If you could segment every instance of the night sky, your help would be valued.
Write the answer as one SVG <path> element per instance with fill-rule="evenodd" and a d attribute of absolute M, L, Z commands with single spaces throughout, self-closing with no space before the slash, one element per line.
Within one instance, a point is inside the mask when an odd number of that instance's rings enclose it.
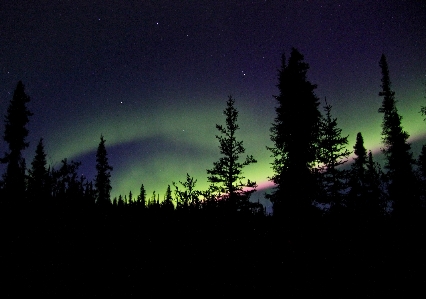
<path fill-rule="evenodd" d="M 309 64 L 308 79 L 318 86 L 316 93 L 323 103 L 326 96 L 345 135 L 349 135 L 349 147 L 352 151 L 357 132 L 362 131 L 366 148 L 378 152 L 380 148 L 382 115 L 377 112 L 382 100 L 379 96 L 381 75 L 378 63 L 382 52 L 387 56 L 393 89 L 396 93 L 397 107 L 402 116 L 404 129 L 410 134 L 414 155 L 418 155 L 418 145 L 426 141 L 426 124 L 419 112 L 421 106 L 426 104 L 426 1 L 138 1 L 42 1 L 49 4 L 5 0 L 0 6 L 0 115 L 4 116 L 18 80 L 22 80 L 31 99 L 28 107 L 34 113 L 28 126 L 30 146 L 24 153 L 29 167 L 39 138 L 43 136 L 49 165 L 57 166 L 63 158 L 82 162 L 80 172 L 92 180 L 95 174 L 95 155 L 102 133 L 105 138 L 110 163 L 114 168 L 112 175 L 112 195 L 138 193 L 142 182 L 150 195 L 155 190 L 162 199 L 168 184 L 185 180 L 186 172 L 198 180 L 197 187 L 202 190 L 208 187 L 206 170 L 220 157 L 215 125 L 225 123 L 223 112 L 229 95 L 234 96 L 239 114 L 239 139 L 243 140 L 247 154 L 252 154 L 259 162 L 244 169 L 245 176 L 265 188 L 272 173 L 270 153 L 265 147 L 271 145 L 269 129 L 275 117 L 277 73 L 283 51 L 288 57 L 292 47 L 298 48 Z M 1 141 L 0 152 L 7 151 L 7 143 Z"/>

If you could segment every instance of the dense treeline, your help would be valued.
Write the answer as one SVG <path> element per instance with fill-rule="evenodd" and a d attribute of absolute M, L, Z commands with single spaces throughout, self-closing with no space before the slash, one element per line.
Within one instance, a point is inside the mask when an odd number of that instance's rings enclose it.
<path fill-rule="evenodd" d="M 354 160 L 349 162 L 350 136 L 343 136 L 329 103 L 322 107 L 315 93 L 316 85 L 307 80 L 308 64 L 295 48 L 288 59 L 283 55 L 278 77 L 276 117 L 271 128 L 273 181 L 276 186 L 269 198 L 273 204 L 273 215 L 267 215 L 264 206 L 250 201 L 250 196 L 256 189 L 257 183 L 243 177 L 243 168 L 258 161 L 251 155 L 245 156 L 243 141 L 237 140 L 238 114 L 233 97 L 229 97 L 224 111 L 225 125 L 216 125 L 221 158 L 207 171 L 210 187 L 206 190 L 197 190 L 196 179 L 187 174 L 186 179 L 167 186 L 163 197 L 154 191 L 152 195 L 147 195 L 143 181 L 138 194 L 129 193 L 110 199 L 112 168 L 108 160 L 106 141 L 101 135 L 96 155 L 96 176 L 93 182 L 78 175 L 79 162 L 63 159 L 57 168 L 47 165 L 42 137 L 28 168 L 21 152 L 28 147 L 26 126 L 32 114 L 25 105 L 31 100 L 25 92 L 23 82 L 18 82 L 5 119 L 4 140 L 10 149 L 0 161 L 7 166 L 0 185 L 0 221 L 4 232 L 1 259 L 3 272 L 11 283 L 19 282 L 23 289 L 55 295 L 64 293 L 119 296 L 151 293 L 196 293 L 229 291 L 234 294 L 267 295 L 276 292 L 293 295 L 315 291 L 344 296 L 349 292 L 365 295 L 368 290 L 372 296 L 406 290 L 424 282 L 425 248 L 423 244 L 425 223 L 424 201 L 426 196 L 426 145 L 418 158 L 414 159 L 392 89 L 386 57 L 382 55 L 379 64 L 382 74 L 379 96 L 383 98 L 378 117 L 383 116 L 382 129 L 383 151 L 386 163 L 383 168 L 375 161 L 372 152 L 365 148 L 362 132 L 358 132 L 353 146 Z M 322 203 L 328 206 L 326 210 L 319 208 Z M 420 107 L 424 115 L 426 108 Z"/>

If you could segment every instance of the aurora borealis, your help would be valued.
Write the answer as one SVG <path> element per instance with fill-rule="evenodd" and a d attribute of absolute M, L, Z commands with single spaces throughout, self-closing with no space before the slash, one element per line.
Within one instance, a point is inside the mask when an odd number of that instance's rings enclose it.
<path fill-rule="evenodd" d="M 129 1 L 79 1 L 51 1 L 47 4 L 35 4 L 30 1 L 9 1 L 0 8 L 0 114 L 4 116 L 18 80 L 22 80 L 31 99 L 29 108 L 34 114 L 29 123 L 30 146 L 25 153 L 27 165 L 31 162 L 38 139 L 43 136 L 49 163 L 54 166 L 64 158 L 82 162 L 81 173 L 92 179 L 95 172 L 95 155 L 101 133 L 105 138 L 110 163 L 114 168 L 112 173 L 113 195 L 137 193 L 141 184 L 145 185 L 149 196 L 154 190 L 162 197 L 169 183 L 185 180 L 186 172 L 198 180 L 197 188 L 207 188 L 206 171 L 219 157 L 216 124 L 224 124 L 223 111 L 228 95 L 234 96 L 239 114 L 239 139 L 244 141 L 247 154 L 252 154 L 259 162 L 244 169 L 244 175 L 264 187 L 271 174 L 269 129 L 275 116 L 277 74 L 283 50 L 288 57 L 291 47 L 297 47 L 309 65 L 308 79 L 318 86 L 316 92 L 322 101 L 327 97 L 344 135 L 349 135 L 349 149 L 353 146 L 357 132 L 362 132 L 367 149 L 379 152 L 382 115 L 376 112 L 382 101 L 378 95 L 381 76 L 378 62 L 382 53 L 387 56 L 392 84 L 404 128 L 410 134 L 415 158 L 419 151 L 417 144 L 426 143 L 426 125 L 418 110 L 426 104 L 426 4 L 421 1 Z M 0 142 L 0 151 L 6 151 L 6 142 Z"/>

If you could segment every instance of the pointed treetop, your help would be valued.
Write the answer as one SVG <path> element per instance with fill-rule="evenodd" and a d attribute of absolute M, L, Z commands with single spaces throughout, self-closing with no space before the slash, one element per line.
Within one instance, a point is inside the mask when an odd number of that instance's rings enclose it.
<path fill-rule="evenodd" d="M 386 58 L 384 54 L 382 54 L 379 64 L 382 74 L 381 85 L 382 91 L 379 92 L 379 96 L 383 96 L 384 98 L 383 97 L 382 107 L 380 107 L 378 111 L 381 113 L 390 114 L 394 112 L 395 110 L 395 102 L 394 98 L 395 92 L 391 90 L 391 83 L 390 79 L 389 70 Z"/>
<path fill-rule="evenodd" d="M 13 97 L 7 110 L 7 114 L 5 118 L 5 126 L 4 139 L 9 145 L 10 150 L 15 152 L 23 150 L 29 146 L 29 142 L 25 142 L 25 139 L 28 135 L 28 130 L 26 126 L 29 121 L 29 117 L 33 115 L 28 109 L 25 104 L 30 101 L 30 97 L 25 93 L 25 88 L 22 82 L 23 81 L 19 81 L 15 90 Z"/>
<path fill-rule="evenodd" d="M 243 190 L 243 187 L 255 188 L 255 182 L 242 183 L 241 181 L 245 178 L 242 174 L 242 171 L 244 167 L 257 162 L 251 155 L 247 156 L 245 160 L 240 162 L 240 155 L 245 153 L 245 149 L 243 145 L 243 141 L 237 141 L 236 136 L 236 131 L 240 128 L 237 122 L 238 112 L 234 105 L 235 100 L 230 96 L 229 96 L 224 114 L 226 117 L 226 127 L 216 124 L 216 127 L 221 134 L 216 136 L 219 142 L 219 147 L 221 155 L 223 155 L 219 160 L 213 163 L 214 167 L 207 170 L 208 178 L 208 182 L 215 184 L 221 184 L 227 194 L 232 197 Z"/>
<path fill-rule="evenodd" d="M 107 152 L 105 146 L 105 138 L 101 135 L 99 144 L 96 155 L 96 166 L 97 174 L 95 178 L 95 186 L 97 193 L 97 198 L 98 196 L 97 202 L 101 204 L 110 204 L 110 192 L 112 188 L 110 179 L 112 174 L 110 173 L 113 169 L 108 162 Z"/>
<path fill-rule="evenodd" d="M 366 148 L 365 150 L 364 144 L 363 137 L 361 133 L 362 132 L 358 132 L 356 138 L 356 142 L 353 148 L 354 148 L 354 153 L 358 158 L 355 159 L 360 159 L 360 158 L 364 161 L 366 161 L 367 155 Z"/>

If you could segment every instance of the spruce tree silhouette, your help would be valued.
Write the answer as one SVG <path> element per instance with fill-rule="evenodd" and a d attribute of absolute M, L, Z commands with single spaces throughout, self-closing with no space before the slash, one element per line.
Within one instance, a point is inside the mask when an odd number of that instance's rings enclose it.
<path fill-rule="evenodd" d="M 110 192 L 112 188 L 110 180 L 111 175 L 110 172 L 114 169 L 108 164 L 107 152 L 105 146 L 105 138 L 101 135 L 99 144 L 96 155 L 96 166 L 97 174 L 95 178 L 95 187 L 97 195 L 97 199 L 96 203 L 103 206 L 109 205 L 111 204 L 110 197 Z"/>
<path fill-rule="evenodd" d="M 421 151 L 418 158 L 416 162 L 418 169 L 418 173 L 420 184 L 420 193 L 423 201 L 424 200 L 426 199 L 426 145 L 423 145 Z M 426 116 L 426 106 L 422 106 L 420 112 L 424 118 Z M 425 119 L 423 120 L 426 121 L 426 117 Z"/>
<path fill-rule="evenodd" d="M 172 183 L 175 188 L 175 195 L 177 202 L 177 208 L 181 208 L 185 209 L 187 208 L 198 209 L 200 202 L 199 198 L 200 194 L 200 191 L 196 190 L 195 185 L 196 187 L 197 180 L 192 177 L 187 173 L 185 182 L 179 181 L 180 185 L 185 189 L 181 190 L 177 184 L 178 183 L 172 182 Z"/>
<path fill-rule="evenodd" d="M 337 168 L 337 167 L 346 163 L 349 155 L 350 155 L 350 151 L 345 148 L 348 142 L 348 136 L 343 137 L 341 136 L 342 130 L 337 125 L 337 119 L 332 117 L 331 112 L 332 106 L 326 102 L 326 106 L 324 107 L 325 115 L 321 120 L 320 127 L 320 137 L 318 145 L 318 161 L 320 164 L 319 170 L 321 185 L 326 201 L 331 203 L 331 207 L 341 207 L 343 200 L 343 192 L 345 188 L 345 183 L 346 171 Z"/>
<path fill-rule="evenodd" d="M 302 211 L 311 205 L 317 194 L 317 190 L 314 167 L 317 160 L 317 144 L 319 139 L 321 114 L 318 108 L 319 100 L 314 92 L 316 86 L 307 80 L 306 74 L 310 66 L 303 61 L 304 57 L 297 49 L 293 48 L 287 65 L 284 53 L 282 57 L 282 64 L 279 74 L 277 87 L 281 93 L 276 97 L 278 104 L 276 111 L 276 117 L 271 129 L 271 140 L 275 146 L 267 148 L 272 152 L 273 161 L 272 166 L 274 173 L 272 180 L 277 186 L 270 198 L 273 204 L 274 215 L 278 215 L 285 210 L 288 215 L 295 215 L 296 210 Z"/>
<path fill-rule="evenodd" d="M 158 211 L 159 207 L 160 207 L 159 198 L 159 194 L 156 194 L 156 192 L 154 189 L 152 196 L 148 199 L 147 206 L 151 211 Z"/>
<path fill-rule="evenodd" d="M 9 151 L 4 157 L 0 159 L 1 163 L 7 164 L 6 172 L 3 176 L 3 180 L 4 195 L 10 200 L 12 196 L 15 197 L 16 202 L 23 199 L 26 187 L 25 176 L 25 161 L 22 155 L 22 151 L 26 149 L 30 144 L 25 140 L 29 133 L 26 127 L 29 121 L 29 117 L 33 115 L 25 105 L 30 101 L 30 97 L 25 92 L 25 88 L 22 82 L 19 81 L 15 90 L 11 101 L 7 110 L 7 114 L 5 117 L 5 130 L 3 138 L 8 143 Z"/>
<path fill-rule="evenodd" d="M 134 201 L 133 200 L 133 195 L 131 191 L 129 191 L 128 202 L 129 205 L 133 205 Z"/>
<path fill-rule="evenodd" d="M 383 114 L 382 129 L 382 141 L 384 146 L 382 150 L 386 158 L 386 162 L 385 167 L 387 171 L 386 176 L 388 183 L 388 190 L 390 199 L 393 203 L 394 214 L 403 214 L 407 216 L 410 212 L 414 212 L 419 206 L 418 196 L 416 188 L 416 179 L 413 170 L 414 161 L 411 151 L 411 146 L 407 141 L 409 134 L 403 130 L 401 123 L 402 118 L 397 111 L 395 97 L 395 92 L 391 90 L 391 84 L 386 56 L 382 54 L 379 64 L 382 74 L 382 89 L 379 93 L 379 96 L 383 97 L 382 104 L 378 111 Z"/>
<path fill-rule="evenodd" d="M 348 195 L 347 206 L 351 211 L 355 212 L 359 212 L 359 211 L 363 205 L 361 200 L 364 200 L 366 196 L 366 172 L 367 156 L 367 152 L 364 146 L 364 141 L 361 132 L 358 132 L 356 138 L 356 142 L 354 146 L 354 151 L 355 157 L 353 160 L 349 174 L 349 180 L 348 184 L 350 189 Z"/>
<path fill-rule="evenodd" d="M 138 206 L 142 208 L 143 210 L 146 206 L 146 192 L 145 188 L 143 184 L 141 184 L 140 191 L 140 192 L 137 199 Z"/>
<path fill-rule="evenodd" d="M 168 185 L 164 198 L 165 201 L 170 201 L 171 203 L 173 199 L 172 194 L 171 188 L 170 185 Z"/>
<path fill-rule="evenodd" d="M 35 152 L 35 156 L 31 164 L 31 167 L 28 171 L 28 198 L 36 200 L 40 200 L 47 201 L 50 194 L 49 185 L 49 175 L 47 167 L 46 156 L 44 151 L 43 138 L 41 138 L 38 144 Z"/>
<path fill-rule="evenodd" d="M 172 193 L 170 185 L 168 185 L 164 198 L 164 199 L 161 204 L 162 208 L 163 208 L 166 210 L 174 210 L 173 200 Z"/>
<path fill-rule="evenodd" d="M 349 172 L 348 187 L 350 188 L 346 204 L 349 209 L 353 214 L 366 220 L 371 220 L 378 217 L 383 216 L 384 210 L 384 204 L 382 201 L 382 173 L 379 163 L 374 162 L 372 153 L 370 150 L 368 153 L 364 146 L 364 141 L 361 133 L 359 132 L 356 138 L 356 142 L 354 146 L 354 151 L 355 157 Z"/>
<path fill-rule="evenodd" d="M 215 124 L 221 135 L 215 135 L 219 142 L 219 149 L 222 156 L 218 161 L 213 163 L 214 167 L 207 170 L 208 178 L 208 182 L 221 185 L 222 193 L 226 193 L 226 199 L 232 209 L 239 209 L 248 206 L 248 200 L 250 193 L 254 191 L 257 186 L 255 182 L 249 180 L 242 182 L 245 178 L 242 171 L 244 167 L 257 162 L 252 155 L 247 155 L 243 162 L 239 162 L 240 155 L 245 153 L 245 149 L 243 145 L 243 141 L 237 141 L 236 137 L 236 133 L 239 128 L 237 122 L 238 116 L 238 112 L 234 106 L 235 100 L 229 96 L 224 113 L 226 117 L 226 126 Z M 250 188 L 246 191 L 243 191 L 243 188 Z"/>
<path fill-rule="evenodd" d="M 119 207 L 123 207 L 124 205 L 124 203 L 122 195 L 120 194 L 117 201 L 117 206 Z"/>

